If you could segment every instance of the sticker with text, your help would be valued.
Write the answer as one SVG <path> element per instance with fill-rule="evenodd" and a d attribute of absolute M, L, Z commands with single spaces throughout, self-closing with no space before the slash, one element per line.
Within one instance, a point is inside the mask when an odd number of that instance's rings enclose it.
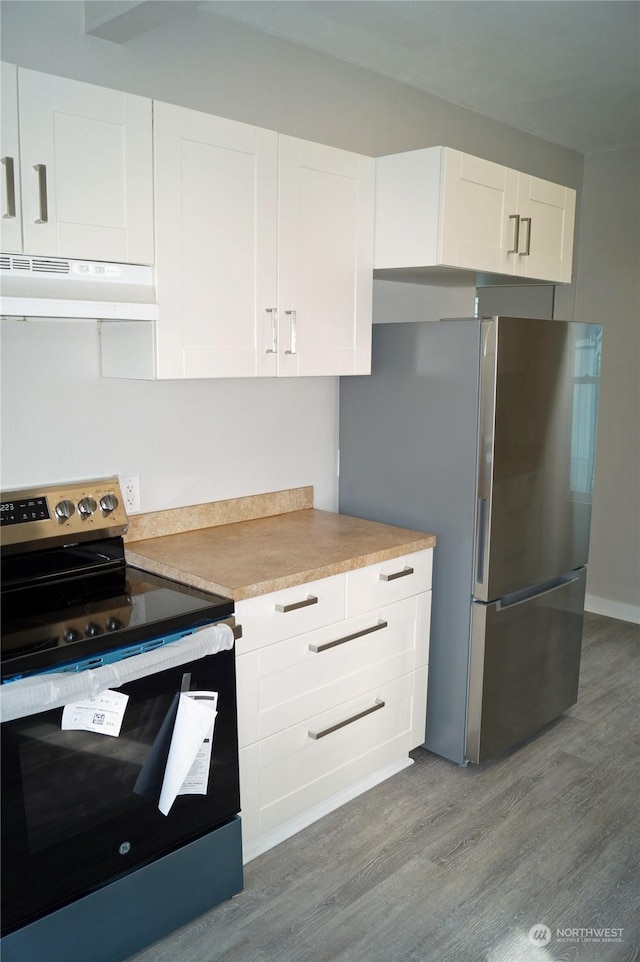
<path fill-rule="evenodd" d="M 118 691 L 106 690 L 97 695 L 65 706 L 63 710 L 61 726 L 62 730 L 83 730 L 118 737 L 121 727 L 129 696 Z"/>

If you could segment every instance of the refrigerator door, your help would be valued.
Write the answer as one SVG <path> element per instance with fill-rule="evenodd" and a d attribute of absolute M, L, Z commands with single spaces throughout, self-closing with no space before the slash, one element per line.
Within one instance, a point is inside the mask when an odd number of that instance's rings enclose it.
<path fill-rule="evenodd" d="M 474 602 L 472 606 L 472 629 L 466 754 L 470 761 L 478 762 L 502 752 L 533 734 L 574 704 L 577 699 L 586 577 L 586 567 L 567 574 L 532 596 L 488 604 Z"/>
<path fill-rule="evenodd" d="M 601 337 L 600 325 L 501 316 L 483 321 L 482 332 L 477 518 L 476 527 L 474 596 L 487 602 L 550 579 L 587 563 L 591 511 Z"/>

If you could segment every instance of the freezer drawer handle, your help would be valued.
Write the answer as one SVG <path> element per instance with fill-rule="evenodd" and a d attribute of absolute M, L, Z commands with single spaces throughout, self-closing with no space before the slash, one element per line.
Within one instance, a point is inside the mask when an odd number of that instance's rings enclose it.
<path fill-rule="evenodd" d="M 376 699 L 374 705 L 369 707 L 345 720 L 337 723 L 331 726 L 316 732 L 312 731 L 308 731 L 308 736 L 315 740 L 322 738 L 366 716 L 385 707 L 385 702 L 380 699 Z"/>
<path fill-rule="evenodd" d="M 387 582 L 391 581 L 410 575 L 414 573 L 414 567 L 406 566 L 400 571 L 389 574 L 383 573 L 379 573 L 379 580 Z"/>
<path fill-rule="evenodd" d="M 543 597 L 548 594 L 559 589 L 575 583 L 580 580 L 579 576 L 575 577 L 568 576 L 555 579 L 551 582 L 547 583 L 537 590 L 526 590 L 512 595 L 513 600 L 510 600 L 510 596 L 506 596 L 497 602 L 496 606 L 496 610 L 501 610 L 514 607 Z"/>
<path fill-rule="evenodd" d="M 380 619 L 376 624 L 365 628 L 361 630 L 343 637 L 319 645 L 309 644 L 308 650 L 314 653 L 320 653 L 332 648 L 346 643 L 350 641 L 385 628 L 388 626 L 388 622 L 384 620 Z"/>
<path fill-rule="evenodd" d="M 282 613 L 285 613 L 305 607 L 319 603 L 318 602 L 318 597 L 309 594 L 306 599 L 288 604 L 283 605 L 279 604 L 275 604 L 275 610 Z"/>

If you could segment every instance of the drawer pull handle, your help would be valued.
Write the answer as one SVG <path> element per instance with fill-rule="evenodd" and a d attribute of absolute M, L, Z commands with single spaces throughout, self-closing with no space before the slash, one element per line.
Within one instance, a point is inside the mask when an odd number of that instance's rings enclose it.
<path fill-rule="evenodd" d="M 406 566 L 400 571 L 389 574 L 384 573 L 380 573 L 379 579 L 386 582 L 396 580 L 396 579 L 410 575 L 414 573 L 414 568 L 412 567 Z"/>
<path fill-rule="evenodd" d="M 356 632 L 340 638 L 319 645 L 309 644 L 308 650 L 315 653 L 319 653 L 348 642 L 355 639 L 388 627 L 388 622 L 384 620 L 379 620 L 376 624 L 368 627 Z"/>
<path fill-rule="evenodd" d="M 376 699 L 374 705 L 369 707 L 347 719 L 321 730 L 316 732 L 310 731 L 308 733 L 309 737 L 316 740 L 326 736 L 368 715 L 385 707 L 385 702 L 380 699 Z"/>
<path fill-rule="evenodd" d="M 282 613 L 285 613 L 305 607 L 319 603 L 318 602 L 318 597 L 311 595 L 309 595 L 305 600 L 283 605 L 281 604 L 275 604 L 275 610 Z"/>

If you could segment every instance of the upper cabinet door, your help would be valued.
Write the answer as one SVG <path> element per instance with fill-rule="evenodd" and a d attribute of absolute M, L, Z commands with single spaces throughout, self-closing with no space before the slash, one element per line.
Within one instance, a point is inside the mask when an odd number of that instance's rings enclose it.
<path fill-rule="evenodd" d="M 442 267 L 568 283 L 571 279 L 575 199 L 574 190 L 447 147 L 431 147 L 378 158 L 376 162 L 376 223 L 375 268 L 382 270 L 438 268 Z"/>
<path fill-rule="evenodd" d="M 277 133 L 165 103 L 154 103 L 156 250 L 157 293 L 160 309 L 157 364 L 159 377 L 240 377 L 277 374 L 276 258 L 277 254 Z"/>
<path fill-rule="evenodd" d="M 279 233 L 278 242 L 279 374 L 284 376 L 345 375 L 369 372 L 372 298 L 374 159 L 349 152 L 282 135 L 279 139 Z"/>
<path fill-rule="evenodd" d="M 18 75 L 23 216 L 23 247 L 26 254 L 98 259 L 153 264 L 152 147 L 152 113 L 150 100 L 116 91 L 20 68 Z"/>
<path fill-rule="evenodd" d="M 442 221 L 441 226 L 440 263 L 461 268 L 497 273 L 511 273 L 512 267 L 509 261 L 509 214 L 516 209 L 517 189 L 517 172 L 498 164 L 452 149 L 444 148 L 442 162 Z"/>
<path fill-rule="evenodd" d="M 520 218 L 519 248 L 515 273 L 532 278 L 542 278 L 569 283 L 571 278 L 576 192 L 572 189 L 528 175 L 519 173 L 517 210 Z"/>
<path fill-rule="evenodd" d="M 1 242 L 3 251 L 22 253 L 22 234 L 18 113 L 17 84 L 17 68 L 13 65 L 2 63 L 1 88 L 1 101 L 0 190 Z"/>

